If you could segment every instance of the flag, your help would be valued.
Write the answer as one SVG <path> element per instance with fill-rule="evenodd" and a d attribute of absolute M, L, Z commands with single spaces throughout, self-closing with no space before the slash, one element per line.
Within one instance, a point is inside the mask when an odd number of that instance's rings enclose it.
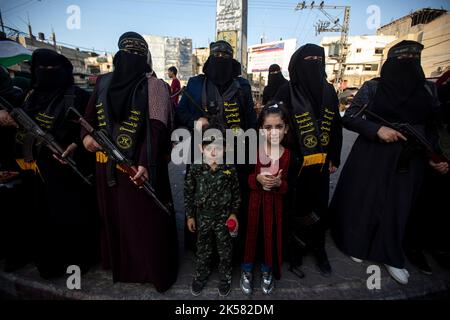
<path fill-rule="evenodd" d="M 0 40 L 0 65 L 7 67 L 11 66 L 18 63 L 22 61 L 30 60 L 31 58 L 32 52 L 24 47 L 20 44 L 14 41 L 10 40 Z"/>

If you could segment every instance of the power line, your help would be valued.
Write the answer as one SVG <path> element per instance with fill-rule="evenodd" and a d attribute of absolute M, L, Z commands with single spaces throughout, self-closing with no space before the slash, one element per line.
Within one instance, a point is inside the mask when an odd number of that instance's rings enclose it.
<path fill-rule="evenodd" d="M 162 0 L 149 1 L 139 0 L 120 0 L 123 2 L 130 2 L 147 4 L 151 5 L 152 4 L 173 5 L 180 6 L 186 6 L 193 7 L 191 6 L 204 7 L 212 7 L 210 8 L 216 7 L 216 3 L 206 2 L 202 2 L 198 0 L 191 1 L 171 0 L 164 1 Z M 294 9 L 293 5 L 288 4 L 272 3 L 253 4 L 249 3 L 248 6 L 249 8 L 258 9 L 284 10 L 292 10 Z"/>
<path fill-rule="evenodd" d="M 328 20 L 320 20 L 315 24 L 316 30 L 316 36 L 323 32 L 341 32 L 341 37 L 339 42 L 339 48 L 338 69 L 338 73 L 336 79 L 338 84 L 342 79 L 344 71 L 343 66 L 345 62 L 347 53 L 349 25 L 350 6 L 345 6 L 325 5 L 323 0 L 317 6 L 313 0 L 310 5 L 307 5 L 305 1 L 301 3 L 299 2 L 294 10 L 314 9 L 318 9 Z M 344 15 L 342 23 L 337 17 L 333 17 L 331 14 L 326 11 L 327 9 L 332 10 L 344 10 Z"/>
<path fill-rule="evenodd" d="M 298 28 L 300 24 L 301 19 L 301 15 L 298 15 L 297 22 L 292 34 L 292 37 L 294 37 L 297 33 Z"/>
<path fill-rule="evenodd" d="M 19 29 L 19 28 L 16 24 L 11 21 L 12 20 L 6 17 L 4 17 L 5 21 L 10 21 L 8 23 L 17 29 Z"/>
<path fill-rule="evenodd" d="M 312 23 L 310 27 L 305 33 L 305 39 L 307 34 L 308 35 L 310 32 L 314 27 L 314 26 Z M 314 19 L 315 21 L 318 17 L 318 13 L 316 13 L 316 15 Z"/>
<path fill-rule="evenodd" d="M 308 11 L 308 14 L 303 25 L 302 26 L 301 30 L 298 35 L 297 40 L 299 40 L 305 28 L 307 23 L 308 23 L 310 17 L 311 11 Z"/>
<path fill-rule="evenodd" d="M 112 54 L 113 52 L 105 50 L 97 50 L 94 48 L 90 48 L 76 45 L 60 41 L 56 41 L 56 45 L 61 45 L 71 47 L 71 49 L 75 49 L 76 48 L 84 50 L 91 52 L 109 53 Z M 6 28 L 15 31 L 20 34 L 25 35 L 29 35 L 19 29 L 15 29 L 7 26 L 4 27 Z"/>
<path fill-rule="evenodd" d="M 29 1 L 25 1 L 25 2 L 15 6 L 5 10 L 4 9 L 4 13 L 7 13 L 20 7 L 28 4 L 36 0 L 27 0 Z M 39 1 L 41 0 L 37 0 Z"/>

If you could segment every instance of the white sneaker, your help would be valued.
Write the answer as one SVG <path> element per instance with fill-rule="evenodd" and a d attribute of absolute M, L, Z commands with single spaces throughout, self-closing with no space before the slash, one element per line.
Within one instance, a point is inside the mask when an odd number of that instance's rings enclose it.
<path fill-rule="evenodd" d="M 355 257 L 350 256 L 351 260 L 352 260 L 357 263 L 361 263 L 364 261 Z"/>
<path fill-rule="evenodd" d="M 408 279 L 409 275 L 408 271 L 406 269 L 402 269 L 396 268 L 388 265 L 384 265 L 391 276 L 391 277 L 399 283 L 405 285 L 408 283 Z"/>

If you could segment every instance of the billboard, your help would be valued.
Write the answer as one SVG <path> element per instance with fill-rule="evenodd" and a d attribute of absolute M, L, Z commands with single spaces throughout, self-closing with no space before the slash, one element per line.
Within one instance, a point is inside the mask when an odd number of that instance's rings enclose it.
<path fill-rule="evenodd" d="M 268 69 L 271 64 L 279 64 L 285 77 L 288 77 L 288 67 L 291 56 L 295 52 L 297 39 L 288 39 L 284 40 L 266 43 L 250 46 L 248 50 L 248 73 L 262 73 L 262 76 L 267 79 Z"/>
<path fill-rule="evenodd" d="M 247 14 L 248 0 L 217 0 L 216 5 L 216 40 L 224 40 L 228 42 L 232 45 L 234 52 L 234 58 L 242 64 L 243 74 L 244 76 L 246 74 L 247 54 Z"/>

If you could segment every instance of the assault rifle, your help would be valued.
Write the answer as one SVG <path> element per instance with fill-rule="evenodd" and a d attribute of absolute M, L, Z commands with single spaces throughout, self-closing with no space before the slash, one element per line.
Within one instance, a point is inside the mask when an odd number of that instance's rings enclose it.
<path fill-rule="evenodd" d="M 87 131 L 93 138 L 102 148 L 109 158 L 114 160 L 120 168 L 126 172 L 130 177 L 134 177 L 137 173 L 137 171 L 133 165 L 130 159 L 125 156 L 111 140 L 108 135 L 104 130 L 95 130 L 82 116 L 77 110 L 73 108 L 69 108 L 69 112 L 73 112 L 77 117 L 77 122 L 79 122 L 81 126 L 87 130 Z M 172 214 L 170 210 L 157 198 L 155 191 L 151 184 L 142 176 L 136 183 L 140 187 L 153 199 L 160 208 L 170 216 Z"/>
<path fill-rule="evenodd" d="M 9 113 L 9 114 L 14 120 L 18 124 L 28 133 L 39 142 L 41 142 L 52 152 L 59 158 L 67 162 L 67 163 L 75 173 L 82 178 L 83 181 L 89 185 L 93 185 L 90 180 L 92 176 L 87 177 L 78 169 L 75 161 L 70 155 L 63 157 L 62 156 L 65 150 L 56 140 L 50 133 L 46 132 L 21 108 L 15 108 L 7 101 L 4 98 L 0 97 L 0 102 Z"/>
<path fill-rule="evenodd" d="M 442 162 L 446 162 L 450 164 L 450 160 L 444 155 L 438 152 L 432 144 L 418 131 L 414 127 L 408 123 L 394 123 L 390 122 L 368 109 L 369 103 L 368 103 L 361 107 L 361 108 L 358 112 L 350 116 L 353 118 L 357 117 L 364 113 L 369 116 L 377 120 L 384 125 L 401 133 L 421 147 L 425 150 L 433 162 L 438 163 Z"/>

